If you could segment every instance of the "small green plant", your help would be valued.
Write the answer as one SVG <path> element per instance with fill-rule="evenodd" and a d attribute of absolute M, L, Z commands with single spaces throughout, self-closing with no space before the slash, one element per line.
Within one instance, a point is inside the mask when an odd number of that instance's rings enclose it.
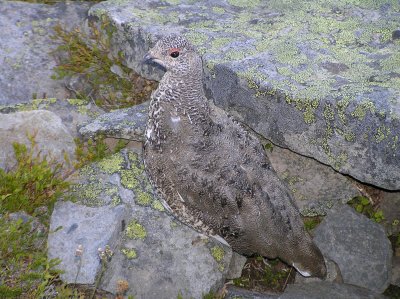
<path fill-rule="evenodd" d="M 312 230 L 320 224 L 322 220 L 322 218 L 317 216 L 318 217 L 305 217 L 304 220 L 304 225 L 307 231 L 311 231 Z"/>
<path fill-rule="evenodd" d="M 6 215 L 0 218 L 0 298 L 39 298 L 45 290 L 46 286 L 55 280 L 59 273 L 55 268 L 59 261 L 55 259 L 51 260 L 47 259 L 45 247 L 47 234 L 42 235 L 32 232 L 32 227 L 30 222 L 23 223 L 22 219 L 14 220 L 8 220 Z"/>
<path fill-rule="evenodd" d="M 65 180 L 62 173 L 62 164 L 54 161 L 49 161 L 46 156 L 41 156 L 39 152 L 35 153 L 36 147 L 35 136 L 28 136 L 30 143 L 29 148 L 23 144 L 15 143 L 13 145 L 16 161 L 16 165 L 7 171 L 0 168 L 0 209 L 11 212 L 23 210 L 30 214 L 37 208 L 41 206 L 47 206 L 51 209 L 57 198 L 67 189 L 69 185 Z"/>
<path fill-rule="evenodd" d="M 347 203 L 351 206 L 358 212 L 366 216 L 374 221 L 378 223 L 382 222 L 385 219 L 382 210 L 377 210 L 373 207 L 368 198 L 367 198 L 363 196 L 359 196 L 355 197 Z"/>
<path fill-rule="evenodd" d="M 55 26 L 53 38 L 60 44 L 53 54 L 58 59 L 58 64 L 54 69 L 55 74 L 51 78 L 58 80 L 74 76 L 79 76 L 81 81 L 87 85 L 80 90 L 72 90 L 78 99 L 92 100 L 99 106 L 105 109 L 113 109 L 131 106 L 146 101 L 149 97 L 151 92 L 156 86 L 155 82 L 144 79 L 122 64 L 121 59 L 122 53 L 116 57 L 112 57 L 110 53 L 110 44 L 113 31 L 108 21 L 104 21 L 101 26 L 108 34 L 102 35 L 100 30 L 93 25 L 90 25 L 90 34 L 84 33 L 78 27 L 68 32 L 60 25 Z"/>
<path fill-rule="evenodd" d="M 119 139 L 114 147 L 110 147 L 106 142 L 104 136 L 99 135 L 94 138 L 91 138 L 86 141 L 84 141 L 78 138 L 75 139 L 76 148 L 75 150 L 75 154 L 77 161 L 74 166 L 77 169 L 91 162 L 94 162 L 102 159 L 109 155 L 119 152 L 121 149 L 125 148 L 129 141 Z"/>

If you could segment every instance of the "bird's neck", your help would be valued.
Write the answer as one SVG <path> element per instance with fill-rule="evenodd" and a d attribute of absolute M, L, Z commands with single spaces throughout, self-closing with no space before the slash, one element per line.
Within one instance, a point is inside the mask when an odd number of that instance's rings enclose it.
<path fill-rule="evenodd" d="M 202 68 L 192 70 L 187 70 L 187 72 L 177 74 L 173 72 L 166 72 L 163 77 L 156 92 L 162 94 L 162 95 L 166 105 L 172 105 L 178 113 L 190 114 L 194 117 L 200 114 L 208 114 L 208 102 L 206 98 L 203 85 Z M 162 106 L 164 103 L 160 103 Z"/>

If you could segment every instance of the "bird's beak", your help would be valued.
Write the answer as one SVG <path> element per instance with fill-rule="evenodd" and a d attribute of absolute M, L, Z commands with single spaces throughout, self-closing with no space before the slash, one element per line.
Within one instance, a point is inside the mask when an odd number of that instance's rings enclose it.
<path fill-rule="evenodd" d="M 155 57 L 153 56 L 148 52 L 143 58 L 143 63 L 148 63 L 152 61 Z"/>

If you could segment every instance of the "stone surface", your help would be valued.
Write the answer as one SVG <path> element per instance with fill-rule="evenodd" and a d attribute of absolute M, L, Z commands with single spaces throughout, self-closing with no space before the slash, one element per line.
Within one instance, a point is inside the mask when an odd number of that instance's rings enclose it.
<path fill-rule="evenodd" d="M 289 150 L 277 146 L 273 146 L 272 150 L 266 150 L 266 153 L 279 177 L 287 183 L 299 208 L 302 215 L 307 216 L 325 215 L 331 212 L 332 206 L 343 204 L 350 200 L 356 196 L 361 195 L 353 180 L 340 174 L 329 167 L 320 163 L 313 159 L 299 155 Z"/>
<path fill-rule="evenodd" d="M 350 206 L 343 206 L 338 208 L 334 213 L 329 214 L 315 230 L 314 241 L 320 249 L 324 256 L 332 260 L 339 266 L 344 282 L 366 288 L 381 293 L 387 288 L 391 280 L 391 272 L 392 250 L 390 242 L 386 236 L 385 230 L 379 225 L 362 215 L 357 213 Z"/>
<path fill-rule="evenodd" d="M 95 136 L 101 134 L 110 137 L 128 139 L 140 141 L 144 141 L 144 133 L 147 120 L 148 106 L 148 102 L 129 108 L 116 110 L 112 112 L 101 115 L 95 119 L 79 127 L 79 133 L 86 138 Z"/>
<path fill-rule="evenodd" d="M 400 287 L 400 256 L 395 256 L 394 258 L 393 256 L 392 269 L 392 275 L 391 284 L 395 285 L 399 287 Z"/>
<path fill-rule="evenodd" d="M 35 4 L 24 2 L 0 0 L 0 41 L 0 104 L 13 104 L 27 101 L 33 98 L 68 98 L 68 92 L 61 81 L 55 81 L 50 78 L 53 73 L 52 69 L 56 63 L 50 52 L 56 49 L 57 45 L 51 38 L 53 32 L 52 27 L 59 23 L 69 29 L 84 22 L 89 5 L 88 3 L 71 1 L 58 3 L 53 5 Z"/>
<path fill-rule="evenodd" d="M 383 223 L 386 229 L 387 233 L 391 235 L 395 235 L 400 233 L 400 192 L 381 192 L 382 196 L 381 200 L 379 204 L 379 209 L 382 210 L 384 217 Z"/>
<path fill-rule="evenodd" d="M 266 154 L 270 160 L 279 177 L 287 183 L 290 188 L 302 215 L 307 216 L 326 215 L 335 204 L 345 203 L 352 198 L 361 194 L 351 180 L 336 172 L 331 168 L 314 160 L 294 153 L 288 150 L 269 144 L 270 149 L 266 149 Z M 144 103 L 127 109 L 122 109 L 100 115 L 96 118 L 85 123 L 79 127 L 79 133 L 86 138 L 101 134 L 110 137 L 140 141 L 144 141 L 144 133 L 147 120 L 147 115 L 148 103 Z"/>
<path fill-rule="evenodd" d="M 329 282 L 312 282 L 314 283 L 304 284 L 288 285 L 285 291 L 279 298 L 282 299 L 322 299 L 320 298 L 329 299 L 350 299 L 348 298 L 357 299 L 385 299 L 386 297 L 376 292 L 363 288 L 348 284 L 340 284 Z"/>
<path fill-rule="evenodd" d="M 58 116 L 50 111 L 42 110 L 34 110 L 32 111 L 26 111 L 7 114 L 0 114 L 0 144 L 2 144 L 2 149 L 0 153 L 0 167 L 3 168 L 11 167 L 15 162 L 14 152 L 12 144 L 14 142 L 25 144 L 30 148 L 30 142 L 26 134 L 34 135 L 37 145 L 37 152 L 40 151 L 42 155 L 46 155 L 50 158 L 54 158 L 61 163 L 65 162 L 64 156 L 68 156 L 70 161 L 74 161 L 75 151 L 75 144 L 73 138 Z"/>
<path fill-rule="evenodd" d="M 361 181 L 392 190 L 400 189 L 399 123 L 400 104 L 398 100 L 400 92 L 399 40 L 392 38 L 392 31 L 400 27 L 399 4 L 392 1 L 364 2 L 353 5 L 345 1 L 323 3 L 319 1 L 303 2 L 291 0 L 283 4 L 279 1 L 254 1 L 248 2 L 236 0 L 198 2 L 190 0 L 155 2 L 109 0 L 95 5 L 90 10 L 89 14 L 98 20 L 109 20 L 115 30 L 112 43 L 114 53 L 123 52 L 128 66 L 150 78 L 160 78 L 161 70 L 145 66 L 140 61 L 149 47 L 160 35 L 173 32 L 185 34 L 198 48 L 203 55 L 208 93 L 217 104 L 243 120 L 255 130 L 278 145 L 313 158 Z"/>
<path fill-rule="evenodd" d="M 52 234 L 49 238 L 49 257 L 59 256 L 62 260 L 65 272 L 63 279 L 69 282 L 75 278 L 79 261 L 75 259 L 75 248 L 82 243 L 84 250 L 81 271 L 76 283 L 93 283 L 100 270 L 97 249 L 108 244 L 114 253 L 111 260 L 108 264 L 100 282 L 100 288 L 115 294 L 117 290 L 118 281 L 125 280 L 129 285 L 127 295 L 133 295 L 137 298 L 175 298 L 180 294 L 185 298 L 200 298 L 211 290 L 216 291 L 223 286 L 227 275 L 239 276 L 244 263 L 242 258 L 242 266 L 232 259 L 233 254 L 231 249 L 213 239 L 208 239 L 175 220 L 173 216 L 167 214 L 159 200 L 153 194 L 152 188 L 144 172 L 144 167 L 139 156 L 131 151 L 125 150 L 83 168 L 71 177 L 71 181 L 75 183 L 65 199 L 73 199 L 77 204 L 58 203 L 52 216 L 51 223 L 52 230 L 62 225 L 63 229 Z M 70 244 L 62 250 L 59 249 L 66 243 Z M 85 215 L 85 211 L 90 211 L 90 216 Z"/>
<path fill-rule="evenodd" d="M 338 283 L 343 283 L 343 279 L 339 268 L 336 263 L 330 260 L 325 259 L 325 262 L 327 270 L 327 275 L 324 281 Z M 300 274 L 296 272 L 295 280 L 295 284 L 302 284 L 314 282 L 318 282 L 322 281 L 321 279 L 314 277 L 305 277 Z"/>
<path fill-rule="evenodd" d="M 52 214 L 50 226 L 50 233 L 48 239 L 48 259 L 59 258 L 61 261 L 58 267 L 65 272 L 61 274 L 61 279 L 66 283 L 94 284 L 96 275 L 101 268 L 100 261 L 98 254 L 98 248 L 104 248 L 108 244 L 113 251 L 117 239 L 121 232 L 121 220 L 127 217 L 127 212 L 126 207 L 122 205 L 114 207 L 102 207 L 94 208 L 76 204 L 67 201 L 57 203 Z M 83 254 L 80 256 L 75 255 L 79 245 L 82 245 Z"/>
<path fill-rule="evenodd" d="M 0 105 L 0 113 L 7 114 L 18 112 L 38 110 L 47 110 L 52 112 L 60 117 L 64 126 L 65 126 L 70 134 L 74 137 L 79 137 L 80 135 L 77 130 L 77 127 L 97 116 L 104 113 L 102 109 L 88 101 L 80 99 L 66 99 L 47 98 L 43 99 L 37 99 L 16 104 L 4 105 Z"/>
<path fill-rule="evenodd" d="M 228 286 L 226 296 L 223 298 L 228 299 L 276 299 L 280 298 L 279 294 L 267 293 L 256 292 L 236 287 L 230 286 Z"/>

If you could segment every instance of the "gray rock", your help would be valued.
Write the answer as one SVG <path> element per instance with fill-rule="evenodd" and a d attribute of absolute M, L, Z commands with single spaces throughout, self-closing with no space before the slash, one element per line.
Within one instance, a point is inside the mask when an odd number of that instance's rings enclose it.
<path fill-rule="evenodd" d="M 346 1 L 331 3 L 289 1 L 285 5 L 272 1 L 254 1 L 250 3 L 238 0 L 201 2 L 188 0 L 159 2 L 129 1 L 109 1 L 96 4 L 88 13 L 100 22 L 105 21 L 115 28 L 111 43 L 115 53 L 122 52 L 128 66 L 150 78 L 160 78 L 161 70 L 145 66 L 140 61 L 149 47 L 160 35 L 173 32 L 184 34 L 195 44 L 203 55 L 208 93 L 217 104 L 238 117 L 275 144 L 313 158 L 361 181 L 392 190 L 400 190 L 400 157 L 398 153 L 400 126 L 399 84 L 400 68 L 398 61 L 399 45 L 391 40 L 391 34 L 385 34 L 400 26 L 400 19 L 394 3 L 364 2 L 356 6 L 349 6 Z"/>
<path fill-rule="evenodd" d="M 264 293 L 252 291 L 236 287 L 230 286 L 227 289 L 227 293 L 225 297 L 223 298 L 230 299 L 277 299 L 279 298 L 279 294 L 268 293 Z"/>
<path fill-rule="evenodd" d="M 343 279 L 339 268 L 337 264 L 334 262 L 330 260 L 325 259 L 325 263 L 327 270 L 327 275 L 324 281 L 338 283 L 343 283 Z M 321 279 L 314 277 L 305 277 L 300 274 L 296 272 L 295 280 L 295 284 L 302 284 L 314 282 L 318 282 L 322 281 Z"/>
<path fill-rule="evenodd" d="M 0 114 L 0 137 L 2 148 L 0 155 L 0 167 L 3 168 L 11 167 L 15 162 L 14 152 L 12 144 L 16 142 L 24 144 L 30 147 L 30 142 L 26 134 L 34 135 L 37 146 L 36 151 L 55 159 L 61 163 L 65 162 L 65 156 L 69 157 L 69 161 L 73 161 L 75 156 L 75 144 L 73 138 L 58 116 L 50 111 L 40 110 L 29 111 L 6 114 Z"/>
<path fill-rule="evenodd" d="M 52 28 L 59 23 L 70 29 L 84 22 L 89 3 L 64 2 L 53 5 L 35 4 L 24 2 L 0 0 L 0 41 L 0 104 L 13 104 L 27 101 L 33 98 L 68 98 L 68 92 L 62 82 L 56 81 L 50 78 L 53 73 L 52 69 L 57 63 L 50 53 L 56 49 L 57 45 L 51 38 L 54 33 Z"/>
<path fill-rule="evenodd" d="M 383 211 L 384 218 L 382 222 L 386 229 L 388 235 L 395 235 L 400 233 L 400 192 L 381 192 L 381 199 L 379 205 L 379 209 Z"/>
<path fill-rule="evenodd" d="M 344 282 L 369 289 L 380 293 L 384 291 L 390 283 L 391 277 L 391 271 L 392 251 L 390 243 L 383 228 L 364 216 L 355 212 L 351 207 L 343 206 L 337 209 L 334 213 L 329 214 L 315 230 L 314 241 L 320 249 L 324 256 L 332 260 L 339 266 Z"/>
<path fill-rule="evenodd" d="M 55 206 L 51 219 L 50 226 L 50 233 L 48 239 L 48 259 L 59 258 L 61 261 L 58 268 L 64 271 L 61 275 L 61 279 L 66 283 L 94 284 L 96 275 L 101 268 L 100 261 L 98 254 L 98 248 L 104 248 L 108 244 L 113 251 L 117 239 L 121 231 L 121 220 L 125 218 L 127 212 L 126 207 L 122 205 L 114 207 L 104 207 L 92 208 L 70 202 L 59 202 Z M 76 254 L 79 245 L 83 251 L 82 255 Z"/>
<path fill-rule="evenodd" d="M 291 190 L 297 205 L 304 216 L 311 216 L 324 215 L 329 214 L 333 206 L 343 204 L 350 200 L 356 196 L 361 195 L 354 182 L 350 178 L 346 177 L 335 171 L 332 168 L 322 164 L 315 160 L 295 153 L 289 150 L 276 146 L 271 150 L 266 150 L 266 153 L 279 177 L 286 182 Z"/>
<path fill-rule="evenodd" d="M 154 196 L 152 188 L 144 172 L 144 168 L 138 155 L 130 151 L 122 151 L 82 169 L 71 178 L 75 184 L 65 199 L 72 198 L 77 204 L 65 203 L 57 204 L 51 220 L 51 229 L 55 230 L 59 225 L 65 229 L 57 231 L 49 237 L 49 257 L 60 256 L 65 273 L 62 277 L 64 281 L 69 282 L 75 278 L 79 261 L 75 257 L 75 248 L 82 243 L 84 250 L 81 272 L 76 281 L 78 283 L 93 283 L 100 270 L 97 249 L 108 244 L 114 253 L 101 278 L 99 288 L 115 294 L 118 289 L 117 285 L 122 279 L 130 285 L 126 295 L 133 295 L 137 298 L 175 298 L 180 294 L 185 298 L 202 298 L 203 294 L 217 290 L 222 287 L 228 274 L 235 277 L 241 274 L 239 269 L 245 264 L 243 259 L 232 259 L 233 254 L 231 249 L 213 239 L 207 239 L 190 228 L 177 222 L 173 216 L 167 214 L 159 200 Z M 86 216 L 86 211 L 90 211 L 92 217 Z M 69 246 L 61 249 L 67 242 Z"/>
<path fill-rule="evenodd" d="M 329 282 L 312 282 L 314 283 L 295 285 L 288 285 L 285 291 L 278 299 L 322 299 L 320 298 L 329 299 L 368 299 L 385 299 L 386 297 L 376 292 L 363 288 L 352 285 L 346 284 L 340 284 Z"/>
<path fill-rule="evenodd" d="M 392 269 L 392 275 L 391 284 L 395 285 L 399 287 L 400 287 L 400 256 L 395 256 L 394 258 L 393 256 Z"/>
<path fill-rule="evenodd" d="M 79 127 L 79 133 L 85 137 L 93 137 L 100 134 L 110 137 L 128 139 L 140 141 L 144 141 L 144 133 L 147 120 L 148 106 L 148 102 L 125 109 L 121 109 L 108 113 L 103 114 L 91 121 Z"/>

